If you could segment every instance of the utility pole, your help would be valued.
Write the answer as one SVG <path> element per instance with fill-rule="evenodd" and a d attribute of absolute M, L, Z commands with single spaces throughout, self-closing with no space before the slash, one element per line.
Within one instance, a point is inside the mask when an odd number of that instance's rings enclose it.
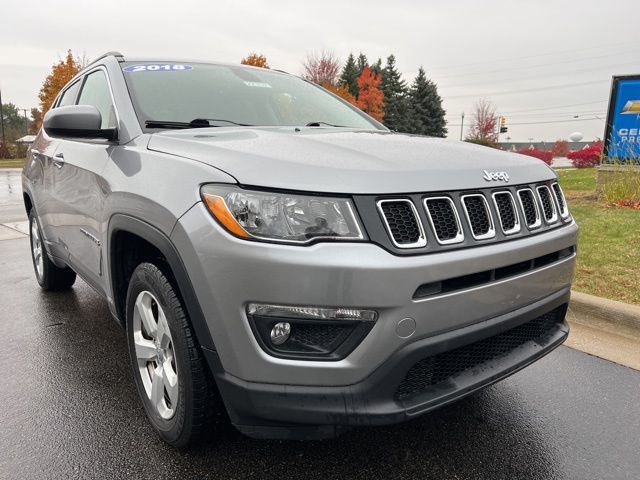
<path fill-rule="evenodd" d="M 461 142 L 463 138 L 463 133 L 464 119 L 465 115 L 464 112 L 462 112 L 461 117 L 461 122 L 460 137 Z"/>
<path fill-rule="evenodd" d="M 2 144 L 4 147 L 5 143 L 5 139 L 4 120 L 2 104 L 1 89 L 0 91 L 0 124 Z"/>
<path fill-rule="evenodd" d="M 22 109 L 24 113 L 25 125 L 25 136 L 28 135 L 28 122 L 27 113 L 27 109 Z"/>

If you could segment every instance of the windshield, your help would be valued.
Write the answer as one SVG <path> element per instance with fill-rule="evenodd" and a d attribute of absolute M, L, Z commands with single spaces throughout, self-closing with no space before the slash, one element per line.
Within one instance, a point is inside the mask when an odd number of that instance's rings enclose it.
<path fill-rule="evenodd" d="M 175 128 L 178 123 L 201 127 L 202 123 L 192 124 L 194 120 L 207 119 L 212 126 L 248 125 L 253 126 L 336 126 L 366 129 L 383 129 L 364 114 L 313 84 L 294 76 L 264 69 L 197 63 L 176 63 L 126 62 L 121 65 L 140 122 L 143 127 L 160 128 Z"/>

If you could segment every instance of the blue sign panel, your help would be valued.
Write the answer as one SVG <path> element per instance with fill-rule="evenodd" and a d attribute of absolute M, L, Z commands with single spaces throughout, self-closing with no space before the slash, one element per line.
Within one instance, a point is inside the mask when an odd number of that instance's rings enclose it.
<path fill-rule="evenodd" d="M 640 159 L 640 77 L 615 77 L 610 102 L 606 136 L 605 135 L 607 157 L 611 160 Z"/>

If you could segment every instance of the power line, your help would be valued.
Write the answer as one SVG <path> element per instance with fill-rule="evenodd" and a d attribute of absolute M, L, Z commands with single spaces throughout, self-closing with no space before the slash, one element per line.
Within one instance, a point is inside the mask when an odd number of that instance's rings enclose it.
<path fill-rule="evenodd" d="M 605 69 L 609 71 L 631 65 L 637 66 L 639 62 L 630 62 L 612 65 L 605 65 L 596 67 L 592 67 L 584 69 L 570 70 L 564 70 L 560 73 L 563 75 L 577 73 L 581 73 Z M 449 84 L 439 85 L 439 88 L 449 88 L 473 86 L 483 84 L 495 84 L 497 80 L 489 80 L 477 82 L 457 84 Z M 500 83 L 505 83 L 517 81 L 538 79 L 545 78 L 549 78 L 549 74 L 543 75 L 529 76 L 523 77 L 500 79 Z"/>
<path fill-rule="evenodd" d="M 525 112 L 535 111 L 548 110 L 552 110 L 558 108 L 566 108 L 580 106 L 597 104 L 598 103 L 604 104 L 607 100 L 598 100 L 598 101 L 578 103 L 574 104 L 569 104 L 550 107 L 542 107 L 523 110 L 519 110 L 502 112 L 504 114 L 511 114 Z"/>
<path fill-rule="evenodd" d="M 488 60 L 464 64 L 437 66 L 432 68 L 436 69 L 443 68 L 443 69 L 450 68 L 457 68 L 478 65 L 485 65 L 488 63 L 499 63 L 499 62 L 516 60 L 558 55 L 568 53 L 593 50 L 603 48 L 625 45 L 630 42 L 621 42 L 619 43 L 607 44 L 582 48 L 578 49 L 573 49 L 561 51 L 557 51 L 539 54 L 506 58 L 492 60 Z"/>
<path fill-rule="evenodd" d="M 453 74 L 435 75 L 436 78 L 467 77 L 477 75 L 515 71 L 548 66 L 560 65 L 564 65 L 568 63 L 573 63 L 601 58 L 609 58 L 612 56 L 638 52 L 638 48 L 630 50 L 610 54 L 566 60 L 561 61 L 530 65 L 492 70 L 475 72 L 457 73 Z"/>
<path fill-rule="evenodd" d="M 508 111 L 501 111 L 501 115 L 507 115 L 511 116 L 515 114 L 527 112 L 551 110 L 562 108 L 567 108 L 581 106 L 597 104 L 605 104 L 607 100 L 599 100 L 592 102 L 586 102 L 571 104 L 560 105 L 548 107 L 541 107 L 529 109 Z M 450 114 L 446 117 L 453 117 L 457 118 L 459 116 L 455 114 Z M 572 111 L 568 112 L 572 114 L 577 112 Z"/>
<path fill-rule="evenodd" d="M 529 109 L 508 111 L 502 111 L 501 109 L 501 114 L 506 115 L 511 115 L 517 113 L 536 111 L 553 110 L 557 108 L 567 108 L 572 107 L 589 105 L 598 104 L 605 104 L 607 100 L 597 100 L 599 101 L 577 103 L 575 104 L 569 104 L 547 107 L 541 107 Z M 446 116 L 457 117 L 459 116 L 454 114 L 450 114 Z M 576 113 L 571 111 L 570 113 Z"/>
<path fill-rule="evenodd" d="M 471 94 L 457 95 L 443 95 L 445 100 L 458 98 L 479 97 L 483 97 L 507 95 L 520 93 L 551 90 L 590 85 L 610 82 L 610 80 L 599 80 L 595 81 L 583 82 L 548 86 L 507 91 L 487 92 Z"/>
<path fill-rule="evenodd" d="M 588 119 L 582 119 L 560 120 L 543 121 L 535 122 L 515 122 L 509 123 L 509 126 L 518 125 L 531 125 L 544 124 L 565 123 L 569 123 L 585 121 L 591 121 L 595 120 L 604 121 L 604 119 L 598 118 L 590 118 Z M 453 124 L 447 123 L 447 127 L 457 127 L 461 124 Z"/>
<path fill-rule="evenodd" d="M 519 118 L 526 117 L 524 118 L 535 117 L 556 117 L 567 116 L 582 115 L 580 116 L 589 115 L 605 115 L 606 112 L 599 110 L 581 110 L 577 111 L 553 112 L 526 113 L 505 115 L 507 113 L 500 111 L 499 114 L 501 116 L 507 116 L 510 118 Z M 457 119 L 459 115 L 450 114 L 452 115 L 446 115 L 446 118 L 453 118 Z"/>
<path fill-rule="evenodd" d="M 542 124 L 565 123 L 569 123 L 585 121 L 591 121 L 595 120 L 604 121 L 604 119 L 595 117 L 597 118 L 580 119 L 560 120 L 545 121 L 533 122 L 513 122 L 509 125 L 530 125 Z"/>
<path fill-rule="evenodd" d="M 509 115 L 509 118 L 522 118 L 541 117 L 545 118 L 549 117 L 584 116 L 592 115 L 603 116 L 607 113 L 603 111 L 595 111 L 591 110 L 589 111 L 560 112 L 524 114 L 515 114 Z M 502 116 L 506 116 L 503 113 Z"/>

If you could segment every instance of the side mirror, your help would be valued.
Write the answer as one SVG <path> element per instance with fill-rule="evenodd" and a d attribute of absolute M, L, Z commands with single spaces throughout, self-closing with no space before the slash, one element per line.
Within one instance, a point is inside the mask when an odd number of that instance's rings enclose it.
<path fill-rule="evenodd" d="M 117 129 L 113 128 L 109 129 L 101 129 L 102 120 L 101 114 L 96 107 L 88 105 L 71 105 L 57 108 L 48 111 L 44 117 L 43 126 L 46 133 L 52 137 L 73 138 L 103 138 L 109 140 L 113 140 L 117 139 Z"/>

